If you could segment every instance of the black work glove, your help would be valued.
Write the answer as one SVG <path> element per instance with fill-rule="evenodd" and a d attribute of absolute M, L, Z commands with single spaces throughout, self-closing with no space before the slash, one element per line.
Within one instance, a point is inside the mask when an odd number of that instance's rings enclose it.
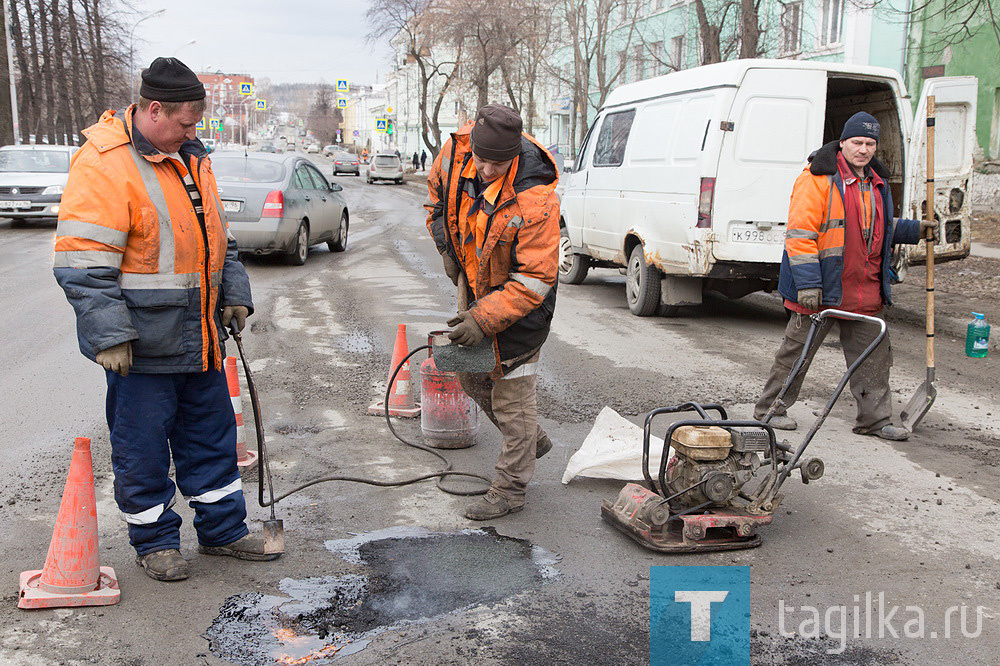
<path fill-rule="evenodd" d="M 461 268 L 448 252 L 446 252 L 441 255 L 445 272 L 452 282 L 456 285 L 458 284 L 459 275 L 461 274 Z"/>
<path fill-rule="evenodd" d="M 475 346 L 479 344 L 485 336 L 483 331 L 475 320 L 470 312 L 467 310 L 461 312 L 454 318 L 448 321 L 447 325 L 455 328 L 448 335 L 449 339 L 458 344 L 468 346 Z"/>

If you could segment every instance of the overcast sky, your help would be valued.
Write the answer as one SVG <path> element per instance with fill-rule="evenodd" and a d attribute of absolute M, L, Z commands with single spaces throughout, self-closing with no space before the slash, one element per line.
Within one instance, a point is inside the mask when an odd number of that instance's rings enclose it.
<path fill-rule="evenodd" d="M 141 69 L 157 56 L 176 56 L 196 71 L 221 70 L 226 73 L 246 73 L 256 78 L 270 78 L 274 83 L 317 82 L 321 80 L 331 83 L 340 78 L 361 84 L 368 84 L 383 80 L 388 67 L 390 53 L 386 44 L 371 46 L 364 41 L 368 30 L 364 15 L 369 4 L 367 0 L 145 0 L 136 4 L 137 14 L 127 25 L 147 14 L 166 8 L 166 13 L 141 22 L 135 29 L 135 67 Z"/>

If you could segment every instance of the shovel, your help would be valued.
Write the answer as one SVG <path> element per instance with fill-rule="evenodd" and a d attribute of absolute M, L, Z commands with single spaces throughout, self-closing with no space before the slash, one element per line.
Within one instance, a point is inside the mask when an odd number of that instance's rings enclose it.
<path fill-rule="evenodd" d="M 262 531 L 264 542 L 264 554 L 280 554 L 285 552 L 285 543 L 283 527 L 283 521 L 275 517 L 273 485 L 260 412 L 259 401 L 252 373 L 247 362 L 240 334 L 235 319 L 230 322 L 230 332 L 237 346 L 246 377 L 251 400 L 257 441 L 259 452 L 258 485 L 258 502 L 261 507 L 270 507 L 270 519 L 263 521 Z M 264 498 L 264 477 L 266 473 L 269 496 L 269 502 L 265 505 Z"/>
<path fill-rule="evenodd" d="M 926 240 L 926 380 L 918 388 L 901 413 L 902 425 L 912 432 L 927 413 L 936 399 L 936 390 L 933 384 L 935 376 L 934 342 L 934 234 L 931 230 Z M 935 97 L 930 95 L 927 99 L 927 131 L 926 135 L 927 147 L 926 184 L 926 219 L 930 221 L 934 220 L 934 135 Z"/>

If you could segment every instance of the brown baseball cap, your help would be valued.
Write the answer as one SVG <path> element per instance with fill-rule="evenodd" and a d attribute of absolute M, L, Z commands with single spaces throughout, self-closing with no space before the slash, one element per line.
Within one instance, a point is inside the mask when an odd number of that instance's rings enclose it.
<path fill-rule="evenodd" d="M 499 104 L 490 104 L 483 107 L 478 111 L 474 127 L 471 132 L 472 151 L 479 157 L 487 160 L 500 161 L 510 160 L 521 154 L 521 137 L 523 125 L 520 115 L 512 108 Z"/>

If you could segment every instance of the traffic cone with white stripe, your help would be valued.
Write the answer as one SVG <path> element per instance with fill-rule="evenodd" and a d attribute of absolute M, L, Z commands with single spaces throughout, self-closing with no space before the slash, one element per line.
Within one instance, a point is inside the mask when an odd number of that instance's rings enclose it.
<path fill-rule="evenodd" d="M 99 553 L 95 488 L 89 438 L 76 438 L 68 476 L 43 570 L 21 572 L 18 608 L 29 609 L 113 605 L 121 599 L 118 582 L 113 568 L 99 566 Z"/>
<path fill-rule="evenodd" d="M 412 385 L 409 359 L 407 359 L 393 381 L 389 399 L 388 412 L 390 416 L 413 418 L 420 416 L 420 406 L 416 405 L 412 393 Z M 392 380 L 393 374 L 397 368 L 409 352 L 406 337 L 406 329 L 405 324 L 398 324 L 394 350 L 387 380 Z M 368 407 L 368 415 L 385 415 L 386 405 L 382 399 Z"/>
<path fill-rule="evenodd" d="M 236 357 L 227 357 L 225 364 L 226 377 L 237 425 L 237 465 L 241 468 L 251 468 L 257 464 L 258 454 L 253 450 L 248 450 L 247 445 L 241 395 L 241 386 Z"/>

